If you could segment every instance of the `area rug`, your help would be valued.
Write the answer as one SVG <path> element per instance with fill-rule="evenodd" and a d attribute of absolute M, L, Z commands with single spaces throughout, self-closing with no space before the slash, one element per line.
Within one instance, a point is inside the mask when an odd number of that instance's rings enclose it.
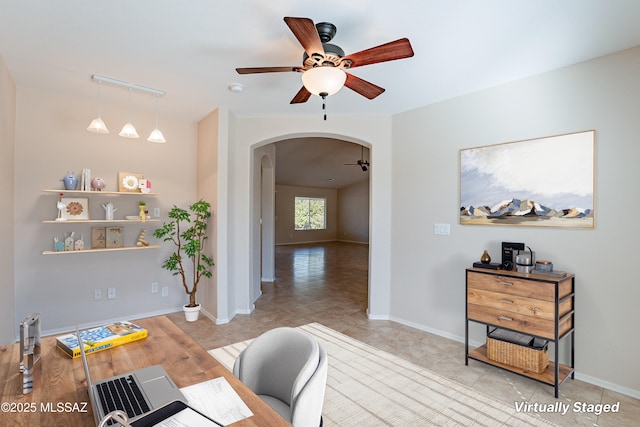
<path fill-rule="evenodd" d="M 347 336 L 318 323 L 312 323 L 298 327 L 314 336 L 327 352 L 329 364 L 327 386 L 323 410 L 324 426 L 536 426 L 552 426 L 553 424 L 536 416 L 525 413 L 517 413 L 514 407 L 501 402 L 461 384 L 443 377 L 424 368 Z M 208 351 L 212 356 L 231 371 L 236 357 L 252 340 L 249 340 Z"/>

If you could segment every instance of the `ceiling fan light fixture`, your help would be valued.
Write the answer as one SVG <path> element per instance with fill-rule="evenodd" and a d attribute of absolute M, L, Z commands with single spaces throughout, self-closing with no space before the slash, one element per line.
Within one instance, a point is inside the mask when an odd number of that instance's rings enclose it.
<path fill-rule="evenodd" d="M 318 96 L 324 95 L 325 96 L 333 95 L 343 87 L 347 77 L 345 72 L 338 68 L 331 66 L 313 67 L 302 74 L 302 81 L 305 88 L 311 93 Z"/>

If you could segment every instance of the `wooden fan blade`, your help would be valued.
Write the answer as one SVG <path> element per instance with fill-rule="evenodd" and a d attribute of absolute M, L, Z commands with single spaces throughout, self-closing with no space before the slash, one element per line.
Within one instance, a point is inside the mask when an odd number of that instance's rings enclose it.
<path fill-rule="evenodd" d="M 306 52 L 310 57 L 314 54 L 320 54 L 324 55 L 324 49 L 316 28 L 314 23 L 310 18 L 285 17 L 284 20 Z"/>
<path fill-rule="evenodd" d="M 256 67 L 240 68 L 236 68 L 236 71 L 240 74 L 249 74 L 262 73 L 285 72 L 295 72 L 304 71 L 304 68 L 299 66 L 283 66 L 281 67 Z"/>
<path fill-rule="evenodd" d="M 378 46 L 374 47 L 352 54 L 346 56 L 341 60 L 351 62 L 350 68 L 384 62 L 411 57 L 415 54 L 407 37 Z"/>
<path fill-rule="evenodd" d="M 380 87 L 360 78 L 346 72 L 347 78 L 345 82 L 345 86 L 362 95 L 369 99 L 373 99 L 384 92 L 386 90 Z"/>
<path fill-rule="evenodd" d="M 290 102 L 290 104 L 302 103 L 307 102 L 311 95 L 311 93 L 303 86 Z"/>

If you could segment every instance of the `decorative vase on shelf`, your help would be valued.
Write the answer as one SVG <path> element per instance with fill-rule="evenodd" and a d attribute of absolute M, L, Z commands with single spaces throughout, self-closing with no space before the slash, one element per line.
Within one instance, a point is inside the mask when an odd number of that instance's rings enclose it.
<path fill-rule="evenodd" d="M 484 251 L 480 259 L 481 262 L 485 264 L 489 264 L 491 262 L 491 258 L 487 250 L 484 250 Z"/>
<path fill-rule="evenodd" d="M 75 190 L 77 187 L 78 183 L 78 179 L 74 174 L 73 172 L 68 172 L 61 180 L 64 184 L 66 190 Z"/>

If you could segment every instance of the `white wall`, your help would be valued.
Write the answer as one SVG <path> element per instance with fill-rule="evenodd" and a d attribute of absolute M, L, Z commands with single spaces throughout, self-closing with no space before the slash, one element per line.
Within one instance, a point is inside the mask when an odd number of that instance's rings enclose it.
<path fill-rule="evenodd" d="M 62 237 L 64 232 L 84 233 L 85 242 L 90 242 L 90 224 L 42 224 L 41 220 L 56 218 L 56 193 L 42 193 L 45 188 L 63 188 L 60 178 L 69 170 L 80 174 L 83 168 L 91 168 L 93 176 L 102 176 L 107 182 L 107 190 L 116 190 L 117 172 L 122 171 L 139 172 L 152 181 L 152 189 L 161 195 L 145 197 L 149 208 L 160 207 L 163 219 L 171 205 L 187 206 L 196 198 L 196 124 L 160 116 L 160 126 L 167 140 L 166 144 L 147 143 L 146 137 L 155 125 L 154 101 L 151 96 L 147 111 L 142 107 L 134 108 L 131 119 L 141 135 L 140 139 L 134 140 L 118 137 L 117 132 L 127 120 L 128 106 L 102 103 L 102 116 L 112 133 L 108 135 L 98 135 L 87 132 L 86 127 L 96 113 L 97 100 L 82 100 L 64 94 L 18 87 L 16 117 L 14 225 L 15 231 L 15 318 L 20 319 L 30 312 L 41 312 L 43 333 L 67 330 L 75 325 L 99 324 L 111 319 L 126 319 L 179 309 L 187 299 L 177 279 L 159 267 L 172 248 L 164 243 L 162 249 L 44 256 L 42 250 L 51 250 L 54 236 Z M 118 209 L 115 217 L 136 214 L 138 196 L 128 198 L 104 196 L 90 200 L 91 217 L 104 219 L 104 211 L 99 204 L 111 201 Z M 135 244 L 141 225 L 125 225 L 125 243 Z M 169 288 L 169 296 L 165 298 L 150 292 L 152 280 Z M 147 223 L 147 241 L 159 243 L 151 234 L 160 223 Z M 116 300 L 106 300 L 107 287 L 117 287 Z M 103 289 L 103 301 L 94 301 L 94 288 Z M 88 79 L 78 84 L 96 85 Z"/>
<path fill-rule="evenodd" d="M 16 103 L 16 88 L 2 57 L 0 55 L 0 198 L 6 202 L 0 213 L 0 268 L 2 275 L 0 282 L 0 292 L 2 296 L 0 300 L 0 346 L 14 341 L 17 328 L 15 318 L 14 261 L 13 245 L 14 241 L 13 225 L 15 210 L 12 201 L 14 197 L 14 159 Z"/>
<path fill-rule="evenodd" d="M 205 245 L 205 253 L 213 259 L 215 264 L 218 259 L 218 251 L 217 238 L 219 226 L 220 214 L 220 206 L 218 194 L 219 188 L 219 133 L 220 127 L 219 110 L 215 110 L 198 122 L 197 168 L 197 199 L 210 202 L 212 215 L 207 224 L 208 239 Z M 214 266 L 211 279 L 202 276 L 197 293 L 197 300 L 201 305 L 203 313 L 215 320 L 218 315 L 218 295 L 217 291 L 218 269 Z"/>
<path fill-rule="evenodd" d="M 361 243 L 369 243 L 369 218 L 370 214 L 369 207 L 369 180 L 365 179 L 351 185 L 338 190 L 338 240 Z"/>
<path fill-rule="evenodd" d="M 640 169 L 637 165 L 640 154 L 640 47 L 436 104 L 395 116 L 393 122 L 393 176 L 391 318 L 459 339 L 464 337 L 465 270 L 487 249 L 492 256 L 499 260 L 501 241 L 524 242 L 537 252 L 538 259 L 552 259 L 556 269 L 576 273 L 576 339 L 575 362 L 578 377 L 640 397 L 640 379 L 636 357 L 640 350 L 635 319 L 640 293 L 634 261 L 640 234 L 638 186 L 640 182 Z M 596 130 L 596 228 L 587 230 L 459 225 L 459 149 L 591 129 Z M 434 223 L 451 223 L 451 236 L 433 235 Z M 481 340 L 482 328 L 476 329 L 474 339 Z"/>
<path fill-rule="evenodd" d="M 337 193 L 339 192 L 335 189 L 316 188 L 282 185 L 276 185 L 276 211 L 277 215 L 276 228 L 276 244 L 290 244 L 312 242 L 318 242 L 335 241 L 337 238 L 337 214 L 339 209 Z M 326 229 L 322 230 L 295 230 L 295 219 L 294 214 L 296 197 L 305 197 L 324 198 L 326 201 Z"/>

